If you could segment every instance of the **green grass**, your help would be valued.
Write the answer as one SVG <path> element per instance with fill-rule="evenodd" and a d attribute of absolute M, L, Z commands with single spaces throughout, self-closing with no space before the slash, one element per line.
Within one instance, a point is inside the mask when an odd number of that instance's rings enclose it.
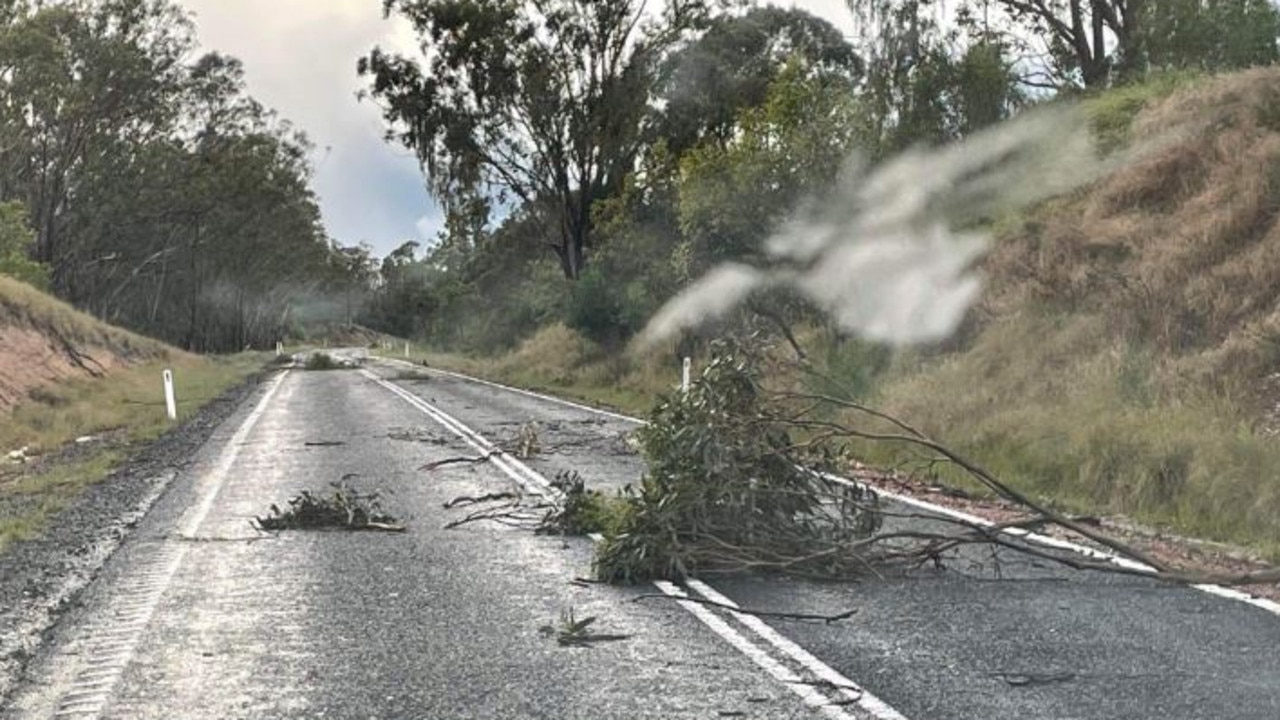
<path fill-rule="evenodd" d="M 39 472 L 26 474 L 13 482 L 0 481 L 0 554 L 11 544 L 39 536 L 52 516 L 64 508 L 88 487 L 105 479 L 126 455 L 120 450 L 101 450 L 88 459 L 57 465 Z"/>
<path fill-rule="evenodd" d="M 1212 392 L 1171 372 L 1166 362 L 1125 341 L 1100 332 L 1104 319 L 1087 316 L 1044 317 L 1026 313 L 989 328 L 968 351 L 922 360 L 906 360 L 891 370 L 876 390 L 873 403 L 920 428 L 934 438 L 974 460 L 1016 488 L 1074 512 L 1120 514 L 1190 536 L 1245 545 L 1277 559 L 1280 552 L 1280 446 L 1250 425 L 1247 411 L 1229 395 Z M 861 455 L 876 464 L 922 469 L 903 448 L 871 444 L 860 447 Z M 963 473 L 935 465 L 929 471 L 945 483 L 965 485 Z"/>
<path fill-rule="evenodd" d="M 1204 79 L 1204 75 L 1187 72 L 1170 72 L 1156 75 L 1142 82 L 1114 88 L 1086 100 L 1085 106 L 1098 148 L 1102 153 L 1109 153 L 1128 145 L 1131 139 L 1130 132 L 1134 120 L 1143 109 L 1181 89 Z"/>
<path fill-rule="evenodd" d="M 264 353 L 243 353 L 224 357 L 175 356 L 170 363 L 151 362 L 112 372 L 108 377 L 100 379 L 83 378 L 47 385 L 32 392 L 30 400 L 17 407 L 0 427 L 0 450 L 7 451 L 28 445 L 34 454 L 51 451 L 79 437 L 115 430 L 123 431 L 132 442 L 154 438 L 171 426 L 166 414 L 161 374 L 167 366 L 174 372 L 179 419 L 185 419 L 209 401 L 263 367 L 271 357 Z"/>
<path fill-rule="evenodd" d="M 180 420 L 188 418 L 208 402 L 262 368 L 271 357 L 265 353 L 246 353 L 224 357 L 199 357 L 175 352 L 169 363 L 154 362 L 114 371 L 106 378 L 73 380 L 38 388 L 31 400 L 17 407 L 0 425 L 0 453 L 26 446 L 35 454 L 52 452 L 82 436 L 99 436 L 85 458 L 61 463 L 38 462 L 27 466 L 4 465 L 0 458 L 0 553 L 10 543 L 38 536 L 52 516 L 72 502 L 87 487 L 105 480 L 129 455 L 130 448 L 158 437 L 173 426 L 166 413 L 161 376 L 163 367 L 173 368 Z"/>

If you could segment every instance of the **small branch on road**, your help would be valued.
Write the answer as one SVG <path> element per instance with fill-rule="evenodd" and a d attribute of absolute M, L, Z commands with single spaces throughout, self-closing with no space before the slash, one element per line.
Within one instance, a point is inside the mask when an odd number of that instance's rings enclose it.
<path fill-rule="evenodd" d="M 288 501 L 284 509 L 272 503 L 270 513 L 265 517 L 256 517 L 253 522 L 254 528 L 263 531 L 326 529 L 361 530 L 391 532 L 404 532 L 406 528 L 382 509 L 378 492 L 361 493 L 346 485 L 345 480 L 358 476 L 349 473 L 339 482 L 332 483 L 334 490 L 332 494 L 324 495 L 305 490 Z"/>
<path fill-rule="evenodd" d="M 533 512 L 545 509 L 546 505 L 540 505 L 524 507 L 514 503 L 494 508 L 487 508 L 475 511 L 462 518 L 450 522 L 445 525 L 443 529 L 452 529 L 476 522 L 496 522 L 500 524 L 519 527 L 533 527 L 540 521 L 542 514 Z"/>
<path fill-rule="evenodd" d="M 504 454 L 503 450 L 494 450 L 484 454 L 475 456 L 463 456 L 447 458 L 422 465 L 417 469 L 428 471 L 435 470 L 442 467 L 454 464 L 477 464 L 487 462 L 494 456 Z"/>
<path fill-rule="evenodd" d="M 443 509 L 449 509 L 489 502 L 518 500 L 519 496 L 515 493 L 511 492 L 497 492 L 476 496 L 458 496 L 442 504 Z"/>

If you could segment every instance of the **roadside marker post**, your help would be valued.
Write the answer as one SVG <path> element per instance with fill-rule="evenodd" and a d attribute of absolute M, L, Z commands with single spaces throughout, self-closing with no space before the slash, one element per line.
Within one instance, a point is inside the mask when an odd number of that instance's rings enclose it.
<path fill-rule="evenodd" d="M 404 357 L 409 359 L 410 353 L 410 344 L 406 341 L 404 344 Z"/>
<path fill-rule="evenodd" d="M 163 370 L 163 378 L 167 414 L 170 421 L 177 421 L 177 411 L 173 375 L 170 369 Z"/>
<path fill-rule="evenodd" d="M 686 356 L 683 360 L 682 372 L 681 391 L 683 392 L 687 392 L 690 386 L 691 378 L 691 358 Z"/>
<path fill-rule="evenodd" d="M 276 346 L 276 352 L 277 356 L 282 355 L 283 353 L 283 344 L 281 341 L 277 341 Z"/>

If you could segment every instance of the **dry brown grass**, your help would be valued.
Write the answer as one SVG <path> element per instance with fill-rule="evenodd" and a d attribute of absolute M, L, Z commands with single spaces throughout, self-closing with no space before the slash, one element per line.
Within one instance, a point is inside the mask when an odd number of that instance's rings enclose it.
<path fill-rule="evenodd" d="M 982 308 L 986 317 L 1002 317 L 1033 304 L 1070 312 L 1098 313 L 1109 319 L 1111 334 L 1151 345 L 1161 354 L 1182 360 L 1185 369 L 1247 383 L 1266 370 L 1274 358 L 1263 350 L 1271 344 L 1280 281 L 1280 69 L 1262 69 L 1195 83 L 1137 115 L 1133 136 L 1144 137 L 1175 130 L 1177 139 L 1116 172 L 1079 196 L 1054 202 L 1003 238 L 984 268 L 994 282 Z"/>
<path fill-rule="evenodd" d="M 170 359 L 176 355 L 188 356 L 161 343 L 100 322 L 68 305 L 25 284 L 0 275 L 0 414 L 25 403 L 31 393 L 48 384 L 75 378 L 104 376 L 137 363 Z"/>
<path fill-rule="evenodd" d="M 960 447 L 1023 487 L 1083 510 L 1120 512 L 1203 536 L 1247 542 L 1275 553 L 1280 546 L 1280 453 L 1266 428 L 1280 395 L 1266 377 L 1280 370 L 1280 70 L 1271 68 L 1200 80 L 1177 90 L 1138 113 L 1128 137 L 1141 138 L 1172 132 L 1174 139 L 1081 192 L 1047 203 L 1002 234 L 984 269 L 991 282 L 963 346 L 955 352 L 899 365 L 880 389 L 880 403 Z"/>
<path fill-rule="evenodd" d="M 1085 512 L 1118 512 L 1203 537 L 1241 542 L 1280 557 L 1280 448 L 1266 425 L 1280 425 L 1280 374 L 1280 69 L 1269 68 L 1212 78 L 1162 78 L 1147 86 L 1124 88 L 1094 100 L 1095 126 L 1108 150 L 1154 135 L 1174 138 L 1090 187 L 1051 201 L 1005 227 L 983 269 L 989 285 L 963 336 L 942 352 L 901 355 L 887 372 L 870 379 L 864 371 L 879 361 L 858 343 L 824 344 L 811 332 L 802 333 L 828 371 L 862 383 L 863 395 L 979 461 L 1020 489 Z M 674 354 L 611 360 L 563 327 L 545 329 L 510 356 L 491 361 L 445 361 L 467 371 L 641 411 L 679 376 Z M 885 447 L 866 447 L 867 457 L 887 464 L 910 460 Z"/>

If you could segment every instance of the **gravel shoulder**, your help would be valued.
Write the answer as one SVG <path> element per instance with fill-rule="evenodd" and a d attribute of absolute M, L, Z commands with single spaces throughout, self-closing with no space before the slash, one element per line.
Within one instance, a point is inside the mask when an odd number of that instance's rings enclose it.
<path fill-rule="evenodd" d="M 0 707 L 5 702 L 46 632 L 66 609 L 75 605 L 81 592 L 179 471 L 249 396 L 253 395 L 267 374 L 260 373 L 209 402 L 189 419 L 155 440 L 129 449 L 132 457 L 102 482 L 91 486 L 51 519 L 40 537 L 15 543 L 0 554 Z M 58 459 L 70 461 L 77 452 L 74 448 Z"/>

